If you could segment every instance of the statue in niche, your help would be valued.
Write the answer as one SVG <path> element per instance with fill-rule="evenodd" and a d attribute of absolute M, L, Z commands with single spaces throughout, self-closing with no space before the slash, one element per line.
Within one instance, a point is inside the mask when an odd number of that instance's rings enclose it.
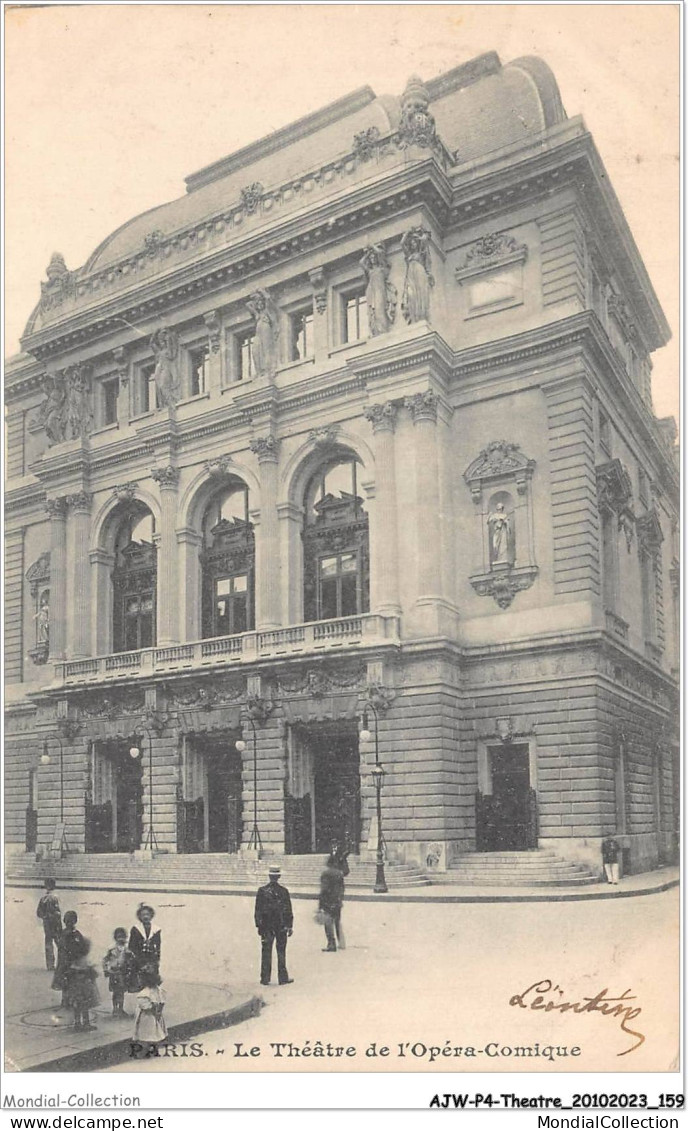
<path fill-rule="evenodd" d="M 49 645 L 49 628 L 50 624 L 49 597 L 46 591 L 41 597 L 39 609 L 34 616 L 36 623 L 36 636 L 37 644 L 42 644 Z"/>
<path fill-rule="evenodd" d="M 253 360 L 255 365 L 256 375 L 261 376 L 274 377 L 277 365 L 277 341 L 279 332 L 278 315 L 266 290 L 260 289 L 251 294 L 246 304 L 255 321 L 255 337 L 253 345 Z"/>
<path fill-rule="evenodd" d="M 487 519 L 489 534 L 489 541 L 490 563 L 491 567 L 496 566 L 512 565 L 514 560 L 512 519 L 506 511 L 504 504 L 500 501 L 488 515 Z"/>
<path fill-rule="evenodd" d="M 83 367 L 75 365 L 68 370 L 65 375 L 66 393 L 64 411 L 64 431 L 63 438 L 69 440 L 87 437 L 91 430 L 92 420 L 90 404 L 90 393 L 89 378 Z"/>
<path fill-rule="evenodd" d="M 384 246 L 379 244 L 367 246 L 360 262 L 367 279 L 366 297 L 370 334 L 374 336 L 387 332 L 394 320 L 396 311 L 397 295 L 396 289 L 389 280 L 390 266 Z"/>
<path fill-rule="evenodd" d="M 39 420 L 47 435 L 49 444 L 61 443 L 65 438 L 66 414 L 66 387 L 63 377 L 47 375 L 43 377 L 41 384 L 46 399 L 41 403 Z"/>
<path fill-rule="evenodd" d="M 159 407 L 173 408 L 179 399 L 181 392 L 177 363 L 179 348 L 178 336 L 174 330 L 162 327 L 152 335 L 150 342 L 156 361 L 154 377 Z"/>
<path fill-rule="evenodd" d="M 401 246 L 406 260 L 406 275 L 402 301 L 402 312 L 407 322 L 412 323 L 429 318 L 430 308 L 430 288 L 434 286 L 435 281 L 431 271 L 431 264 L 429 248 L 430 232 L 421 226 L 412 228 L 402 236 Z"/>

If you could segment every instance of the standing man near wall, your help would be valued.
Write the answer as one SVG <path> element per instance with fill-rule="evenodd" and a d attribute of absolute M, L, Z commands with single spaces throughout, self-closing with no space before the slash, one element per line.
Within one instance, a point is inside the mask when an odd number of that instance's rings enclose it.
<path fill-rule="evenodd" d="M 294 980 L 289 977 L 286 965 L 286 949 L 288 937 L 292 935 L 293 923 L 293 915 L 289 891 L 278 883 L 282 871 L 274 866 L 269 869 L 269 883 L 258 890 L 255 905 L 255 924 L 262 941 L 261 962 L 261 984 L 269 986 L 271 978 L 273 941 L 276 945 L 279 985 L 291 984 Z"/>

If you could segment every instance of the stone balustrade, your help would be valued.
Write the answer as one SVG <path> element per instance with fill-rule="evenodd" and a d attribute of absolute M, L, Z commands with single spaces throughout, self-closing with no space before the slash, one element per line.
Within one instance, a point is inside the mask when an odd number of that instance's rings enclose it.
<path fill-rule="evenodd" d="M 209 639 L 162 647 L 157 647 L 81 660 L 55 663 L 55 686 L 74 686 L 128 679 L 136 676 L 229 665 L 247 664 L 260 659 L 290 656 L 321 654 L 328 651 L 385 644 L 399 645 L 399 617 L 366 613 L 355 616 Z"/>

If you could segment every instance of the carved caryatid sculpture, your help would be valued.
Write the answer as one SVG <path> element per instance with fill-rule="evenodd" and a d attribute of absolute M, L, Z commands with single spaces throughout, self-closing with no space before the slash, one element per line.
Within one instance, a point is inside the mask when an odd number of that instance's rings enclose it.
<path fill-rule="evenodd" d="M 66 384 L 63 376 L 45 374 L 41 381 L 41 386 L 46 398 L 40 405 L 38 420 L 44 429 L 50 445 L 62 442 L 65 438 L 66 416 Z"/>
<path fill-rule="evenodd" d="M 162 326 L 152 335 L 150 343 L 155 359 L 154 379 L 160 407 L 173 408 L 179 399 L 181 390 L 178 368 L 179 342 L 177 333 L 173 330 Z"/>
<path fill-rule="evenodd" d="M 487 519 L 489 534 L 490 562 L 491 566 L 504 565 L 513 565 L 513 532 L 511 519 L 505 509 L 504 503 L 499 502 L 494 510 L 489 513 Z"/>
<path fill-rule="evenodd" d="M 92 427 L 92 418 L 90 402 L 90 380 L 88 370 L 83 366 L 72 366 L 65 373 L 66 394 L 64 411 L 65 421 L 65 439 L 69 440 L 88 437 Z"/>
<path fill-rule="evenodd" d="M 407 322 L 412 323 L 430 318 L 430 288 L 434 286 L 435 281 L 431 271 L 431 264 L 429 246 L 431 232 L 420 226 L 412 228 L 403 235 L 401 244 L 406 262 L 406 274 L 402 302 L 402 312 Z"/>
<path fill-rule="evenodd" d="M 384 246 L 380 244 L 367 246 L 360 262 L 367 279 L 366 297 L 370 334 L 374 336 L 387 332 L 395 318 L 397 295 L 396 289 L 389 280 L 390 266 Z"/>
<path fill-rule="evenodd" d="M 253 360 L 257 376 L 274 377 L 277 366 L 277 342 L 279 330 L 277 312 L 266 290 L 260 289 L 251 294 L 246 304 L 255 321 L 255 336 L 253 346 Z"/>

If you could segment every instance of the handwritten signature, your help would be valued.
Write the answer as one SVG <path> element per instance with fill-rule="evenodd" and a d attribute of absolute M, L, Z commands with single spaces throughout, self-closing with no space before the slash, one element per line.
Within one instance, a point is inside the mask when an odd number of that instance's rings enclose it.
<path fill-rule="evenodd" d="M 604 988 L 593 996 L 585 996 L 574 1002 L 562 1000 L 565 996 L 563 988 L 548 979 L 544 979 L 534 983 L 521 993 L 512 995 L 509 1005 L 532 1010 L 557 1011 L 563 1013 L 569 1011 L 579 1014 L 597 1012 L 620 1019 L 620 1028 L 630 1036 L 638 1038 L 633 1045 L 617 1055 L 622 1056 L 634 1051 L 644 1043 L 645 1035 L 630 1028 L 627 1023 L 631 1021 L 642 1012 L 641 1007 L 626 1004 L 637 999 L 629 988 L 617 997 L 608 996 L 608 989 Z"/>

